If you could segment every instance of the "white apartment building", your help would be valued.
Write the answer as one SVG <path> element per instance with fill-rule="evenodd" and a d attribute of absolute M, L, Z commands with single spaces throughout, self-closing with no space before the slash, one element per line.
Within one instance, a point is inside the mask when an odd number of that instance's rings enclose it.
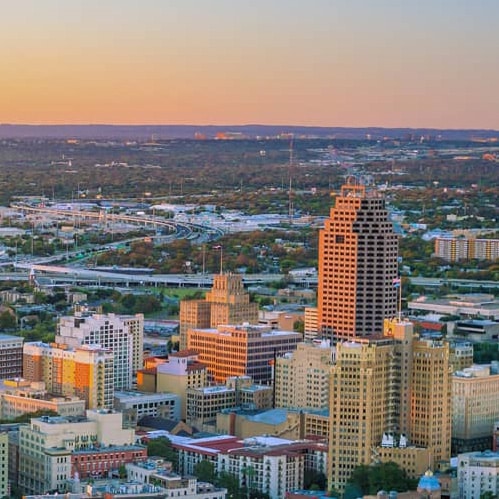
<path fill-rule="evenodd" d="M 73 348 L 83 344 L 97 344 L 112 351 L 114 355 L 114 371 L 115 375 L 114 382 L 115 389 L 122 390 L 132 389 L 132 378 L 134 373 L 143 367 L 143 342 L 144 320 L 142 313 L 134 316 L 123 316 L 112 314 L 101 314 L 85 315 L 77 312 L 77 315 L 61 317 L 57 328 L 56 343 L 65 344 Z"/>
<path fill-rule="evenodd" d="M 246 486 L 266 493 L 273 499 L 284 499 L 286 491 L 303 488 L 303 482 L 305 469 L 312 469 L 319 472 L 325 472 L 327 468 L 327 446 L 326 442 L 306 441 L 293 441 L 275 437 L 261 436 L 254 437 L 243 440 L 228 436 L 211 437 L 203 439 L 195 439 L 177 438 L 172 436 L 173 447 L 179 451 L 179 466 L 183 473 L 188 474 L 192 473 L 196 464 L 203 460 L 207 460 L 213 463 L 217 472 L 229 472 L 237 477 L 241 486 Z"/>
<path fill-rule="evenodd" d="M 491 492 L 492 496 L 497 496 L 499 493 L 499 452 L 485 451 L 483 452 L 474 452 L 459 454 L 458 459 L 458 477 L 459 499 L 479 499 L 486 492 Z"/>

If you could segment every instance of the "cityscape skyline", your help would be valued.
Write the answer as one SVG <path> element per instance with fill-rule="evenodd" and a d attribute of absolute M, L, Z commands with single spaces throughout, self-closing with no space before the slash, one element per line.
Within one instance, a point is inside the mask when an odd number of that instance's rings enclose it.
<path fill-rule="evenodd" d="M 443 0 L 439 2 L 343 1 L 329 2 L 318 0 L 311 6 L 300 0 L 289 2 L 200 2 L 195 0 L 173 3 L 149 0 L 140 4 L 128 1 L 101 3 L 94 0 L 85 2 L 50 0 L 43 3 L 31 1 L 4 6 L 1 35 L 2 77 L 0 81 L 0 122 L 39 124 L 213 124 L 230 125 L 254 123 L 323 126 L 361 126 L 499 129 L 499 102 L 495 90 L 499 83 L 499 72 L 491 66 L 497 41 L 494 21 L 499 13 L 499 4 L 490 0 L 472 2 Z"/>

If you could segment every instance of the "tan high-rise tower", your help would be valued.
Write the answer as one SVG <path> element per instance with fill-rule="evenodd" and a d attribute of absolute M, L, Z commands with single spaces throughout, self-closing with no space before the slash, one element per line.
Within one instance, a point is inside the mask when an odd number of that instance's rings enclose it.
<path fill-rule="evenodd" d="M 348 184 L 342 187 L 323 229 L 320 231 L 319 248 L 318 323 L 319 332 L 328 336 L 333 335 L 338 338 L 369 337 L 383 334 L 383 319 L 395 316 L 397 309 L 397 289 L 393 284 L 398 275 L 397 266 L 398 240 L 385 208 L 385 200 L 375 191 L 368 191 L 365 186 Z"/>
<path fill-rule="evenodd" d="M 215 275 L 212 289 L 206 295 L 205 300 L 183 300 L 180 304 L 180 350 L 187 349 L 187 334 L 189 329 L 195 329 L 216 328 L 221 325 L 233 325 L 245 323 L 258 324 L 258 304 L 250 302 L 250 295 L 244 288 L 241 275 L 228 273 Z"/>
<path fill-rule="evenodd" d="M 429 464 L 433 468 L 440 462 L 450 460 L 451 424 L 451 373 L 449 359 L 449 345 L 443 341 L 422 339 L 414 335 L 412 323 L 395 319 L 385 321 L 384 338 L 358 338 L 353 341 L 339 342 L 336 346 L 336 361 L 332 369 L 330 385 L 329 485 L 342 492 L 354 468 L 361 464 L 367 465 L 380 461 L 395 461 L 407 471 L 413 478 L 422 473 Z"/>

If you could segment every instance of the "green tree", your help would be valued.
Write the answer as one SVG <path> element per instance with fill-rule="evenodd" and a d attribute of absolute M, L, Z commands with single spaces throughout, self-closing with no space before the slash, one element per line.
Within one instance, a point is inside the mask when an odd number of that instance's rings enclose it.
<path fill-rule="evenodd" d="M 149 440 L 147 444 L 147 452 L 148 456 L 157 456 L 162 457 L 171 462 L 174 469 L 177 469 L 178 460 L 178 456 L 176 452 L 173 448 L 171 442 L 168 438 L 164 437 L 160 437 L 158 438 Z"/>
<path fill-rule="evenodd" d="M 354 494 L 360 491 L 360 495 L 374 495 L 380 490 L 395 490 L 399 492 L 403 492 L 409 490 L 413 485 L 412 480 L 409 479 L 405 471 L 397 464 L 393 462 L 379 463 L 371 466 L 361 465 L 355 468 L 348 482 L 348 486 L 344 493 L 347 498 L 347 492 Z"/>
<path fill-rule="evenodd" d="M 480 494 L 480 499 L 496 499 L 499 497 L 491 491 L 486 491 Z"/>
<path fill-rule="evenodd" d="M 194 474 L 198 479 L 200 481 L 209 482 L 213 482 L 216 477 L 215 468 L 213 463 L 207 460 L 201 460 L 194 468 Z"/>
<path fill-rule="evenodd" d="M 293 331 L 298 332 L 302 334 L 304 333 L 304 321 L 302 320 L 296 320 L 293 324 Z"/>
<path fill-rule="evenodd" d="M 219 473 L 217 480 L 217 486 L 227 489 L 227 499 L 246 499 L 245 491 L 241 489 L 240 485 L 239 480 L 236 475 L 223 471 Z"/>
<path fill-rule="evenodd" d="M 127 472 L 126 468 L 124 464 L 121 464 L 119 467 L 118 472 L 120 480 L 121 479 L 125 479 L 127 476 Z"/>
<path fill-rule="evenodd" d="M 7 329 L 7 330 L 14 329 L 16 326 L 16 319 L 13 313 L 9 310 L 6 310 L 1 313 L 0 314 L 0 329 L 4 330 Z"/>
<path fill-rule="evenodd" d="M 305 469 L 304 474 L 304 488 L 312 490 L 325 490 L 326 484 L 326 476 L 322 473 L 316 471 L 312 469 Z"/>

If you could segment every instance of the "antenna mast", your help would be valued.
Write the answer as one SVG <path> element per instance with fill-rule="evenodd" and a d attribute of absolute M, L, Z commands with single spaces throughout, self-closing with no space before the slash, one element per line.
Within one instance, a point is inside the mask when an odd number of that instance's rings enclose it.
<path fill-rule="evenodd" d="M 289 222 L 292 223 L 294 211 L 293 206 L 292 182 L 293 164 L 293 155 L 294 151 L 293 146 L 293 134 L 290 134 L 289 165 L 289 179 L 288 202 L 288 212 Z"/>

